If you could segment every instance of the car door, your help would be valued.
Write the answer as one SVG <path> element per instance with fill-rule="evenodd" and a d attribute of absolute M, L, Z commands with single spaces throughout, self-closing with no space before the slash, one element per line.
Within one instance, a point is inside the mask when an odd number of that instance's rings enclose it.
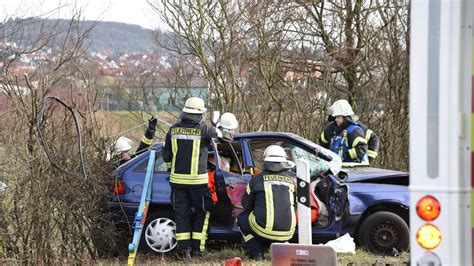
<path fill-rule="evenodd" d="M 219 158 L 215 160 L 216 168 L 214 175 L 216 190 L 218 201 L 215 205 L 211 214 L 211 218 L 213 225 L 222 226 L 229 228 L 236 228 L 236 217 L 243 210 L 240 201 L 244 192 L 247 183 L 243 174 L 242 155 L 242 146 L 240 141 L 234 141 L 232 142 L 226 142 L 214 143 L 214 158 Z"/>
<path fill-rule="evenodd" d="M 171 188 L 169 182 L 169 174 L 167 171 L 167 166 L 163 159 L 161 149 L 161 145 L 157 145 L 152 148 L 156 150 L 156 158 L 153 177 L 152 203 L 157 204 L 170 204 Z M 130 188 L 130 192 L 128 196 L 130 201 L 135 201 L 139 202 L 143 189 L 143 185 L 146 173 L 150 151 L 135 159 L 138 161 L 134 163 L 125 172 L 123 177 L 125 182 Z"/>

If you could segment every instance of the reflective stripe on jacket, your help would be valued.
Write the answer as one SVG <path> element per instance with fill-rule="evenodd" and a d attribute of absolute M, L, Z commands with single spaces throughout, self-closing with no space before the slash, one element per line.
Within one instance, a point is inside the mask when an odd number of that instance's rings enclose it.
<path fill-rule="evenodd" d="M 217 138 L 218 136 L 216 129 L 208 126 L 204 123 L 199 121 L 201 116 L 195 116 L 189 115 L 184 118 L 170 128 L 166 136 L 165 144 L 163 148 L 163 157 L 165 162 L 169 163 L 170 171 L 170 183 L 173 184 L 188 186 L 189 185 L 206 185 L 208 182 L 208 172 L 207 168 L 208 150 L 212 138 Z"/>
<path fill-rule="evenodd" d="M 253 177 L 247 186 L 246 191 L 242 199 L 242 206 L 247 210 L 251 211 L 249 218 L 249 222 L 252 230 L 260 236 L 267 239 L 281 241 L 286 241 L 292 238 L 295 230 L 296 222 L 294 203 L 294 195 L 295 187 L 293 179 L 287 171 L 279 173 L 274 173 L 265 171 L 260 174 Z"/>
<path fill-rule="evenodd" d="M 365 132 L 365 139 L 367 143 L 368 147 L 367 153 L 369 158 L 374 159 L 378 156 L 378 154 L 380 147 L 380 140 L 376 133 L 361 123 L 359 123 L 359 125 Z"/>

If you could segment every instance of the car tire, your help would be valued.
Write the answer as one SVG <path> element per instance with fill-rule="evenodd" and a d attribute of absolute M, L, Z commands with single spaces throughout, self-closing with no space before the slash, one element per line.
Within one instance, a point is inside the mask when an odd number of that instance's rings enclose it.
<path fill-rule="evenodd" d="M 143 229 L 141 237 L 140 246 L 143 247 L 142 250 L 154 253 L 160 254 L 167 253 L 171 252 L 175 250 L 177 246 L 176 235 L 176 225 L 174 221 L 174 215 L 172 211 L 166 210 L 162 210 L 160 211 L 156 211 L 148 215 L 147 220 Z"/>
<path fill-rule="evenodd" d="M 359 228 L 358 239 L 359 244 L 365 247 L 369 251 L 378 254 L 389 255 L 394 254 L 395 250 L 399 252 L 408 250 L 409 246 L 409 228 L 406 222 L 399 216 L 392 212 L 380 211 L 369 215 L 363 222 Z"/>

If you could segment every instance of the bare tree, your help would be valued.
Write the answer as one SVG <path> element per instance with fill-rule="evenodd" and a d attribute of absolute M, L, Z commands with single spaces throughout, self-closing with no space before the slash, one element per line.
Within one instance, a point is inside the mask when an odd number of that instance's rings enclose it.
<path fill-rule="evenodd" d="M 173 51 L 179 54 L 190 54 L 199 58 L 205 77 L 209 82 L 212 98 L 217 109 L 236 112 L 244 131 L 266 130 L 293 131 L 316 142 L 326 123 L 326 108 L 339 97 L 348 99 L 363 122 L 380 135 L 383 143 L 380 159 L 376 165 L 407 170 L 409 161 L 398 159 L 408 157 L 408 135 L 398 132 L 408 132 L 407 124 L 408 114 L 407 106 L 408 96 L 408 1 L 367 1 L 359 0 L 274 2 L 270 1 L 162 1 L 151 2 L 151 5 L 177 37 L 170 48 L 183 47 Z"/>
<path fill-rule="evenodd" d="M 90 83 L 90 73 L 83 71 L 84 41 L 90 30 L 82 27 L 79 12 L 68 21 L 52 21 L 37 19 L 22 19 L 0 25 L 9 42 L 3 44 L 0 72 L 1 98 L 6 101 L 1 117 L 2 131 L 0 142 L 7 152 L 1 157 L 4 174 L 2 178 L 8 186 L 0 205 L 3 209 L 2 222 L 8 226 L 0 228 L 1 254 L 19 262 L 36 264 L 86 260 L 100 256 L 114 249 L 113 226 L 109 221 L 107 212 L 108 188 L 107 170 L 103 167 L 105 144 L 101 141 L 100 126 L 97 114 L 99 107 L 95 88 Z M 80 126 L 80 132 L 75 130 L 73 116 L 62 106 L 53 101 L 47 102 L 41 115 L 42 98 L 47 95 L 54 95 L 66 101 L 76 113 Z M 84 144 L 84 166 L 80 160 L 78 145 L 79 136 Z M 62 170 L 52 167 L 46 155 L 50 156 Z M 44 140 L 40 141 L 40 131 L 44 132 Z M 49 148 L 49 154 L 44 153 L 46 143 Z"/>

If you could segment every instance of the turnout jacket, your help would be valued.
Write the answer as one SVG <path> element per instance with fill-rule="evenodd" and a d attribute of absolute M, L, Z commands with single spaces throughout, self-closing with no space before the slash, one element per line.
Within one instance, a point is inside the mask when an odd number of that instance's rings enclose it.
<path fill-rule="evenodd" d="M 320 138 L 320 145 L 338 154 L 344 162 L 355 163 L 368 163 L 367 152 L 367 143 L 364 130 L 355 122 L 346 118 L 344 124 L 338 127 L 335 121 L 330 123 L 322 132 Z"/>
<path fill-rule="evenodd" d="M 295 184 L 293 179 L 288 171 L 276 173 L 266 170 L 252 178 L 247 186 L 241 202 L 243 207 L 247 210 L 251 212 L 249 216 L 249 224 L 253 231 L 260 236 L 266 239 L 281 241 L 286 241 L 292 238 L 295 230 L 296 222 L 294 203 Z"/>
<path fill-rule="evenodd" d="M 378 155 L 378 154 L 380 147 L 380 140 L 376 133 L 367 127 L 362 123 L 358 121 L 358 125 L 362 128 L 365 133 L 365 139 L 367 142 L 368 147 L 367 154 L 370 160 L 371 160 L 375 159 Z"/>
<path fill-rule="evenodd" d="M 180 117 L 180 121 L 171 126 L 167 133 L 163 150 L 163 158 L 170 169 L 170 183 L 173 185 L 183 186 L 208 185 L 208 171 L 207 167 L 208 151 L 212 138 L 222 137 L 219 130 L 206 124 L 201 121 L 202 115 L 182 113 Z"/>

